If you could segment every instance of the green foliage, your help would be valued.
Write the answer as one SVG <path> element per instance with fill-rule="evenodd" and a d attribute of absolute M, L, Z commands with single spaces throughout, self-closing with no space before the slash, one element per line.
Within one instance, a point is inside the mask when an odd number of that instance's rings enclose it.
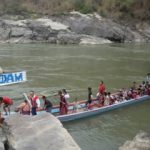
<path fill-rule="evenodd" d="M 13 14 L 21 14 L 25 13 L 32 14 L 38 14 L 43 15 L 48 14 L 60 14 L 64 12 L 69 12 L 73 10 L 80 11 L 78 12 L 84 13 L 88 13 L 97 12 L 106 17 L 116 18 L 120 18 L 124 19 L 124 17 L 130 17 L 134 19 L 139 19 L 141 20 L 146 19 L 150 19 L 150 0 L 60 0 L 10 0 L 0 0 L 0 12 L 4 14 L 4 13 Z"/>

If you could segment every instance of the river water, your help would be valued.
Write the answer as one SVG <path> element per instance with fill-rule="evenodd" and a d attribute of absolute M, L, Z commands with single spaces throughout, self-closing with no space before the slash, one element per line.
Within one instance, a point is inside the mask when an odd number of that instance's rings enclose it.
<path fill-rule="evenodd" d="M 50 98 L 55 104 L 59 101 L 53 96 L 59 89 L 66 88 L 69 92 L 71 96 L 70 103 L 76 97 L 79 99 L 83 99 L 87 98 L 87 87 L 92 87 L 94 96 L 96 94 L 98 85 L 101 80 L 103 80 L 106 86 L 107 90 L 113 92 L 123 87 L 127 88 L 131 86 L 133 81 L 140 83 L 144 80 L 145 76 L 150 70 L 150 44 L 137 45 L 129 44 L 119 44 L 78 46 L 74 45 L 68 46 L 43 44 L 4 44 L 0 46 L 0 66 L 7 71 L 10 72 L 25 70 L 27 71 L 27 75 L 28 81 L 24 83 L 0 87 L 1 95 L 7 95 L 16 99 L 22 97 L 22 93 L 32 90 L 36 91 L 39 94 L 44 94 Z M 105 114 L 64 124 L 64 126 L 83 150 L 115 150 L 127 140 L 132 139 L 140 130 L 149 131 L 150 119 L 149 115 L 150 113 L 150 102 L 146 102 L 139 104 L 113 111 Z"/>

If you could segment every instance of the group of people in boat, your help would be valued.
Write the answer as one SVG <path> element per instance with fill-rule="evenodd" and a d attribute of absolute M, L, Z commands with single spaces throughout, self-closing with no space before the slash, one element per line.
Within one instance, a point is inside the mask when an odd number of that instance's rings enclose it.
<path fill-rule="evenodd" d="M 125 101 L 132 99 L 136 99 L 144 95 L 150 95 L 150 73 L 148 73 L 145 81 L 144 81 L 139 85 L 138 86 L 136 82 L 134 82 L 129 90 L 125 89 L 124 88 L 115 93 L 111 94 L 110 92 L 106 92 L 106 88 L 104 83 L 105 82 L 101 81 L 98 87 L 98 92 L 96 96 L 96 98 L 94 98 L 92 92 L 92 88 L 90 87 L 88 87 L 88 97 L 86 102 L 85 103 L 85 109 L 91 109 L 96 106 L 97 107 L 107 106 L 110 105 L 115 104 L 120 102 Z M 30 91 L 29 95 L 26 98 L 20 105 L 15 108 L 15 112 L 19 112 L 24 115 L 28 115 L 32 114 L 33 116 L 36 115 L 37 115 L 37 111 L 42 110 L 44 110 L 47 112 L 51 113 L 53 105 L 51 101 L 47 99 L 47 97 L 43 95 L 42 98 L 44 104 L 41 110 L 41 105 L 41 104 L 39 96 L 36 95 L 34 91 Z M 69 105 L 68 100 L 70 97 L 70 96 L 66 90 L 67 89 L 63 89 L 58 91 L 58 94 L 55 94 L 55 96 L 58 96 L 60 100 L 59 106 L 60 110 L 59 112 L 61 116 L 68 113 L 68 107 Z M 2 103 L 3 104 L 3 108 L 5 112 L 5 116 L 6 115 L 10 114 L 10 108 L 13 104 L 13 100 L 10 98 L 6 96 L 2 96 L 4 97 L 0 97 L 0 107 Z M 74 112 L 76 112 L 80 104 L 76 97 L 73 108 Z"/>
<path fill-rule="evenodd" d="M 112 94 L 110 92 L 106 92 L 106 89 L 104 84 L 102 80 L 98 88 L 98 92 L 95 99 L 92 98 L 92 89 L 90 86 L 88 89 L 88 101 L 86 102 L 86 106 L 90 109 L 95 106 L 98 107 L 106 106 L 119 103 L 120 102 L 126 101 L 132 99 L 137 99 L 144 95 L 150 95 L 150 82 L 148 81 L 144 81 L 139 85 L 138 86 L 136 82 L 133 82 L 133 84 L 129 90 L 123 88 L 117 92 Z"/>

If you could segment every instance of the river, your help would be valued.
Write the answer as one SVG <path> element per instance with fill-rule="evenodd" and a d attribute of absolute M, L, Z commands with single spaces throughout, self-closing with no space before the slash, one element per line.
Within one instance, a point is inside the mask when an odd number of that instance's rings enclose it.
<path fill-rule="evenodd" d="M 108 91 L 114 92 L 123 87 L 128 88 L 131 86 L 133 81 L 135 81 L 139 84 L 143 81 L 147 73 L 150 72 L 150 49 L 149 51 L 150 44 L 137 45 L 129 44 L 119 44 L 97 45 L 86 45 L 80 46 L 74 45 L 64 46 L 60 45 L 38 44 L 0 44 L 0 66 L 5 70 L 9 72 L 25 70 L 27 71 L 27 75 L 28 81 L 24 83 L 0 87 L 1 95 L 7 95 L 17 99 L 21 97 L 23 92 L 28 92 L 32 90 L 39 94 L 46 94 L 55 104 L 59 101 L 53 96 L 59 89 L 66 88 L 69 92 L 73 101 L 76 96 L 79 99 L 83 99 L 87 98 L 87 87 L 92 87 L 93 91 L 93 95 L 96 95 L 98 85 L 102 79 L 103 80 Z M 150 102 L 145 102 L 143 103 L 113 111 L 105 114 L 64 124 L 65 127 L 83 150 L 115 150 L 127 140 L 132 139 L 140 130 L 148 131 L 150 122 Z"/>

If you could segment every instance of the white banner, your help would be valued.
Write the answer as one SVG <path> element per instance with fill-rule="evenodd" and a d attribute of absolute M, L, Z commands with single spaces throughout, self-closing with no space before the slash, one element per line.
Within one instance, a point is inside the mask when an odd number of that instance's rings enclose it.
<path fill-rule="evenodd" d="M 11 84 L 24 82 L 27 81 L 26 72 L 27 71 L 22 71 L 20 72 L 10 73 L 6 73 L 0 74 L 0 86 L 7 85 Z"/>

